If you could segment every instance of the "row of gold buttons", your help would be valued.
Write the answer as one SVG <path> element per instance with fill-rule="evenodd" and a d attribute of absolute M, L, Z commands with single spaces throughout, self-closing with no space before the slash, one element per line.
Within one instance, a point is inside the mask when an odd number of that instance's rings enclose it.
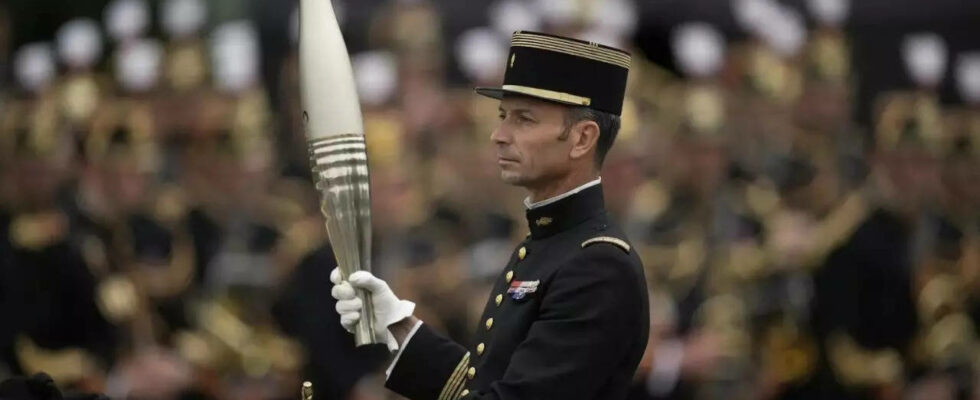
<path fill-rule="evenodd" d="M 477 371 L 475 367 L 470 367 L 467 372 L 467 378 L 470 380 L 474 379 Z M 477 355 L 482 355 L 486 349 L 485 343 L 481 342 L 476 347 L 476 351 Z M 485 327 L 488 332 L 492 329 L 494 322 L 494 318 L 490 317 L 485 321 Z M 518 252 L 518 256 L 519 260 L 523 260 L 527 254 L 527 248 L 522 246 Z M 495 306 L 499 307 L 503 301 L 503 294 L 500 293 L 495 296 Z M 505 278 L 507 283 L 511 282 L 514 276 L 513 269 L 505 274 Z M 469 393 L 465 389 L 461 394 L 462 397 Z"/>

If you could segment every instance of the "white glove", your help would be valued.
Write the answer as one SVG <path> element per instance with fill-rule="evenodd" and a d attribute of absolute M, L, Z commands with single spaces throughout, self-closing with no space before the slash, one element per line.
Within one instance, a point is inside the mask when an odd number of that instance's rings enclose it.
<path fill-rule="evenodd" d="M 341 325 L 349 332 L 353 332 L 360 319 L 363 306 L 361 299 L 356 297 L 355 288 L 370 291 L 375 317 L 375 328 L 380 336 L 385 338 L 390 351 L 398 350 L 399 345 L 387 327 L 413 315 L 415 304 L 409 301 L 398 299 L 392 291 L 386 282 L 365 271 L 359 271 L 350 275 L 346 281 L 342 279 L 339 268 L 335 268 L 331 273 L 330 278 L 334 285 L 330 294 L 337 300 L 336 309 L 340 315 Z"/>

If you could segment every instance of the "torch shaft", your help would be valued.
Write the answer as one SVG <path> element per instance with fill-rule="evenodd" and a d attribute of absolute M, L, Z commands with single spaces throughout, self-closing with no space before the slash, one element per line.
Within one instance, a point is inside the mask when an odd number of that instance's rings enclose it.
<path fill-rule="evenodd" d="M 363 135 L 353 134 L 349 135 L 338 135 L 327 138 L 311 141 L 310 150 L 317 188 L 321 194 L 321 211 L 326 219 L 326 228 L 340 269 L 344 279 L 353 273 L 361 270 L 370 271 L 371 237 L 369 176 L 368 172 L 366 148 Z M 376 336 L 373 305 L 369 293 L 358 289 L 357 294 L 363 303 L 362 316 L 355 328 L 355 342 L 357 346 L 382 342 Z"/>

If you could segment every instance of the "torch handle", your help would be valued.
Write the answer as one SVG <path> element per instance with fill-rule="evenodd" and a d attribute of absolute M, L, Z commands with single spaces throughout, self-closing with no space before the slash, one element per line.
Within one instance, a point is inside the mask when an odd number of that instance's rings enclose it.
<path fill-rule="evenodd" d="M 354 337 L 356 346 L 360 346 L 378 343 L 383 343 L 383 341 L 376 340 L 375 331 L 374 309 L 372 301 L 372 294 L 368 291 L 363 289 L 359 289 L 355 291 L 357 296 L 362 302 L 363 306 L 361 316 L 355 328 Z"/>

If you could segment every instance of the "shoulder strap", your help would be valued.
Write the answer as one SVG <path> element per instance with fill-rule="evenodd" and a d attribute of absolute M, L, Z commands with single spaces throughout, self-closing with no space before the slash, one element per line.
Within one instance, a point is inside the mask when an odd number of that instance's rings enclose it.
<path fill-rule="evenodd" d="M 631 246 L 625 241 L 621 239 L 613 237 L 607 236 L 599 236 L 586 240 L 580 244 L 582 248 L 584 248 L 590 245 L 597 243 L 609 243 L 617 246 L 621 248 L 629 254 Z"/>

